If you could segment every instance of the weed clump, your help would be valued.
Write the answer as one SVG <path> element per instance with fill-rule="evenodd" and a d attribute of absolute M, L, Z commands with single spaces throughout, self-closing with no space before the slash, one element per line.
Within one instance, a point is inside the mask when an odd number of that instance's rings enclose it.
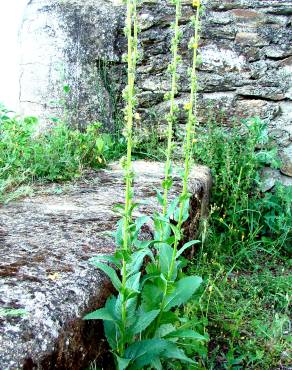
<path fill-rule="evenodd" d="M 203 250 L 211 257 L 213 252 L 237 263 L 239 260 L 252 261 L 253 257 L 262 250 L 269 250 L 271 254 L 291 251 L 292 243 L 292 187 L 285 187 L 278 182 L 272 192 L 263 192 L 263 181 L 261 177 L 261 171 L 266 165 L 276 168 L 280 166 L 276 148 L 270 144 L 266 124 L 257 118 L 243 122 L 242 128 L 234 127 L 226 130 L 211 119 L 207 128 L 197 130 L 197 142 L 194 148 L 195 157 L 198 162 L 206 165 L 211 169 L 214 182 L 211 197 L 211 211 L 208 230 L 208 240 Z"/>
<path fill-rule="evenodd" d="M 4 107 L 0 107 L 0 200 L 5 201 L 5 194 L 21 184 L 36 181 L 63 181 L 72 179 L 78 177 L 85 168 L 100 168 L 105 166 L 107 161 L 117 155 L 119 148 L 109 135 L 101 134 L 100 130 L 101 126 L 99 122 L 88 125 L 84 132 L 74 129 L 69 128 L 66 124 L 60 121 L 54 123 L 52 127 L 48 131 L 37 133 L 38 120 L 34 117 L 30 117 L 20 118 L 8 112 Z"/>
<path fill-rule="evenodd" d="M 193 320 L 194 330 L 209 334 L 210 339 L 208 347 L 190 341 L 187 354 L 193 356 L 197 356 L 203 369 L 219 368 L 230 369 L 267 369 L 285 367 L 289 362 L 289 314 L 291 287 L 291 280 L 289 254 L 292 244 L 292 187 L 285 187 L 279 183 L 269 192 L 263 192 L 261 172 L 265 166 L 279 167 L 279 162 L 275 149 L 269 142 L 266 125 L 258 119 L 249 119 L 242 127 L 226 128 L 211 120 L 207 127 L 201 127 L 196 130 L 196 143 L 194 150 L 196 161 L 211 167 L 214 182 L 211 195 L 211 209 L 208 219 L 202 222 L 200 247 L 189 269 L 189 273 L 195 271 L 205 279 L 198 293 L 200 299 L 190 302 L 184 306 L 182 314 Z"/>

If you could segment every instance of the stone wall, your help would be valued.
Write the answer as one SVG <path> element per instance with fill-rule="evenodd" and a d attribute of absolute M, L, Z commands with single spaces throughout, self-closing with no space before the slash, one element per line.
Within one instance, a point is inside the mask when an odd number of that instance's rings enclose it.
<path fill-rule="evenodd" d="M 121 60 L 126 47 L 123 32 L 125 11 L 119 0 L 58 0 L 31 0 L 28 6 L 22 33 L 23 58 L 20 100 L 24 113 L 39 113 L 43 117 L 60 114 L 66 101 L 65 112 L 71 121 L 80 125 L 99 119 L 108 129 L 113 129 L 115 109 L 119 103 L 124 75 L 124 66 Z M 292 177 L 292 34 L 291 29 L 292 5 L 290 0 L 208 0 L 204 16 L 200 49 L 202 63 L 199 67 L 199 122 L 204 123 L 211 112 L 225 124 L 232 124 L 234 120 L 257 115 L 268 122 L 270 133 L 276 140 L 285 163 L 281 172 Z M 170 59 L 171 24 L 175 12 L 169 1 L 145 0 L 139 10 L 141 29 L 139 47 L 142 57 L 138 67 L 138 95 L 142 129 L 163 131 L 165 114 L 168 103 L 164 101 L 164 94 L 169 88 L 169 77 L 166 70 Z M 191 5 L 191 1 L 184 1 L 181 25 L 184 35 L 181 45 L 182 63 L 179 68 L 180 80 L 177 101 L 181 108 L 188 98 L 188 87 L 187 70 L 191 62 L 191 54 L 187 47 L 192 31 L 189 21 L 195 10 Z M 64 94 L 62 88 L 64 83 L 71 87 L 69 94 Z M 184 123 L 181 118 L 177 129 Z M 60 64 L 64 72 L 60 74 Z"/>
<path fill-rule="evenodd" d="M 111 1 L 101 0 L 30 0 L 25 11 L 20 35 L 21 59 L 20 92 L 20 106 L 22 114 L 35 115 L 41 118 L 41 124 L 49 125 L 53 118 L 64 118 L 75 124 L 81 125 L 101 119 L 107 128 L 113 129 L 113 103 L 100 62 L 115 63 L 120 66 L 120 55 L 115 46 L 118 35 L 118 31 L 121 27 L 123 8 L 116 6 Z M 64 91 L 64 86 L 69 86 L 70 92 Z"/>

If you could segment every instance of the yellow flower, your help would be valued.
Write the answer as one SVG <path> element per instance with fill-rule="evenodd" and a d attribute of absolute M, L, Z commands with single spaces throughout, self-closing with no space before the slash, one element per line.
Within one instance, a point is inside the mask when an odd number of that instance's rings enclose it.
<path fill-rule="evenodd" d="M 58 272 L 54 272 L 56 273 L 50 274 L 48 275 L 48 279 L 55 281 L 56 280 L 60 279 L 60 274 Z"/>
<path fill-rule="evenodd" d="M 200 7 L 200 0 L 193 0 L 193 4 L 192 2 L 193 7 Z"/>
<path fill-rule="evenodd" d="M 139 113 L 137 111 L 134 116 L 136 120 L 140 120 L 141 118 Z"/>
<path fill-rule="evenodd" d="M 184 109 L 187 111 L 191 109 L 191 104 L 192 103 L 188 102 L 184 104 Z"/>

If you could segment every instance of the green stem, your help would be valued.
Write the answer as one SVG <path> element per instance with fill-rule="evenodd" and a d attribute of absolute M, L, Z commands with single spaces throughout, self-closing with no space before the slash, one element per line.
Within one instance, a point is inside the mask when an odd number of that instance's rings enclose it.
<path fill-rule="evenodd" d="M 127 0 L 127 15 L 126 26 L 128 34 L 128 86 L 127 97 L 126 118 L 127 120 L 126 125 L 127 147 L 127 151 L 125 171 L 126 182 L 125 205 L 124 228 L 124 243 L 123 247 L 126 251 L 128 248 L 128 229 L 130 221 L 130 209 L 132 201 L 132 137 L 133 115 L 133 99 L 134 79 L 135 79 L 133 63 L 133 48 L 132 25 L 132 15 L 133 11 L 132 0 Z"/>
<path fill-rule="evenodd" d="M 128 42 L 128 52 L 127 56 L 128 68 L 128 84 L 125 97 L 127 105 L 125 109 L 126 117 L 127 152 L 125 166 L 125 179 L 126 183 L 125 200 L 125 208 L 123 230 L 123 249 L 126 253 L 130 249 L 129 240 L 129 230 L 132 220 L 131 210 L 132 206 L 133 189 L 132 185 L 133 181 L 132 166 L 132 143 L 133 119 L 135 104 L 135 77 L 137 58 L 138 31 L 137 18 L 137 9 L 136 0 L 127 0 L 126 30 Z M 122 318 L 121 337 L 119 343 L 119 356 L 124 357 L 126 338 L 127 310 L 127 300 L 125 295 L 127 280 L 127 262 L 124 256 L 122 262 L 122 284 L 121 293 L 122 303 L 121 314 Z M 132 24 L 134 29 L 132 32 Z"/>
<path fill-rule="evenodd" d="M 186 133 L 184 149 L 185 155 L 184 166 L 183 187 L 181 195 L 180 209 L 178 223 L 177 228 L 181 230 L 183 219 L 183 214 L 185 206 L 186 199 L 188 194 L 188 179 L 190 174 L 190 170 L 193 157 L 192 140 L 194 136 L 193 134 L 197 120 L 197 72 L 196 68 L 197 64 L 198 44 L 199 40 L 200 14 L 200 4 L 198 3 L 194 25 L 195 32 L 192 46 L 193 48 L 193 61 L 191 73 L 191 88 L 189 104 L 188 109 L 188 118 L 186 128 Z"/>
<path fill-rule="evenodd" d="M 179 217 L 177 226 L 180 232 L 182 227 L 185 203 L 188 192 L 188 181 L 193 153 L 192 146 L 192 142 L 194 126 L 196 122 L 197 100 L 197 74 L 196 70 L 197 62 L 197 55 L 199 36 L 199 30 L 200 22 L 199 18 L 200 12 L 200 4 L 198 4 L 194 25 L 195 31 L 193 47 L 193 61 L 191 75 L 191 88 L 190 99 L 188 109 L 188 117 L 186 129 L 185 146 L 185 153 L 184 166 L 185 170 L 183 178 L 183 187 L 181 195 Z M 160 312 L 156 322 L 155 331 L 159 326 L 165 306 L 169 284 L 172 282 L 172 278 L 176 261 L 176 256 L 178 249 L 179 242 L 180 240 L 176 238 L 174 244 L 172 258 L 166 281 L 160 308 Z"/>
<path fill-rule="evenodd" d="M 163 213 L 164 217 L 167 213 L 168 203 L 168 198 L 169 186 L 166 184 L 170 181 L 171 177 L 170 171 L 171 167 L 171 162 L 173 146 L 173 125 L 175 122 L 176 117 L 176 113 L 175 96 L 177 92 L 177 83 L 178 77 L 177 73 L 178 59 L 178 47 L 180 36 L 179 21 L 181 14 L 181 0 L 176 0 L 176 14 L 174 26 L 174 36 L 172 42 L 172 53 L 171 76 L 171 81 L 170 104 L 170 110 L 169 114 L 167 118 L 168 124 L 168 129 L 167 148 L 165 170 L 165 182 L 163 200 Z"/>

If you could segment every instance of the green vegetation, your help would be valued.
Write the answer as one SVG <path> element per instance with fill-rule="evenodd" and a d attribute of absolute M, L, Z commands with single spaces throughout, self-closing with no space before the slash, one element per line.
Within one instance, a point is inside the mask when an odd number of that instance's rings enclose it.
<path fill-rule="evenodd" d="M 288 256 L 291 251 L 292 216 L 292 188 L 277 184 L 272 192 L 262 193 L 261 188 L 260 171 L 264 165 L 268 164 L 275 167 L 279 165 L 275 150 L 269 143 L 266 126 L 256 118 L 244 123 L 241 131 L 238 127 L 227 129 L 211 121 L 208 127 L 198 129 L 195 147 L 195 159 L 211 168 L 214 181 L 211 198 L 211 210 L 208 220 L 203 221 L 201 227 L 201 242 L 188 273 L 195 272 L 203 277 L 203 284 L 197 298 L 183 308 L 183 315 L 193 322 L 194 329 L 203 335 L 208 332 L 210 339 L 207 347 L 190 341 L 187 354 L 198 359 L 199 365 L 193 369 L 271 369 L 289 365 L 291 341 L 291 324 L 289 317 L 291 290 L 291 261 Z M 175 369 L 184 368 L 179 364 L 175 364 Z"/>
<path fill-rule="evenodd" d="M 175 102 L 175 97 L 177 93 L 177 85 L 178 75 L 177 71 L 180 60 L 181 59 L 178 53 L 178 48 L 181 36 L 182 36 L 179 25 L 179 21 L 181 16 L 181 0 L 173 1 L 175 8 L 175 20 L 172 26 L 174 31 L 174 35 L 171 42 L 172 60 L 168 67 L 169 72 L 171 77 L 171 91 L 165 95 L 165 99 L 169 100 L 170 106 L 170 110 L 166 117 L 166 120 L 168 124 L 167 133 L 167 144 L 165 166 L 165 177 L 163 186 L 164 190 L 163 199 L 163 216 L 165 216 L 167 212 L 168 202 L 168 193 L 172 183 L 171 174 L 171 164 L 173 152 L 174 143 L 173 142 L 173 127 L 176 122 L 177 118 L 178 108 Z"/>
<path fill-rule="evenodd" d="M 269 141 L 266 125 L 256 118 L 242 122 L 241 126 L 230 128 L 224 127 L 210 119 L 208 125 L 196 128 L 194 151 L 195 161 L 210 167 L 214 181 L 212 191 L 209 217 L 201 223 L 200 238 L 201 242 L 195 246 L 197 251 L 191 263 L 184 271 L 186 276 L 196 274 L 203 277 L 203 282 L 190 301 L 175 313 L 180 317 L 179 323 L 174 320 L 171 324 L 177 326 L 182 324 L 199 335 L 209 336 L 209 342 L 187 338 L 181 339 L 186 355 L 197 361 L 197 365 L 174 360 L 162 364 L 165 369 L 262 369 L 267 370 L 289 365 L 291 354 L 291 325 L 289 314 L 291 307 L 291 261 L 289 257 L 292 245 L 292 188 L 277 184 L 271 191 L 264 193 L 262 189 L 261 170 L 266 166 L 278 168 L 280 164 L 275 148 Z"/>
<path fill-rule="evenodd" d="M 124 138 L 101 133 L 101 123 L 93 123 L 83 132 L 71 129 L 64 123 L 57 120 L 47 132 L 37 132 L 37 119 L 33 117 L 18 118 L 0 106 L 0 202 L 8 201 L 30 191 L 28 184 L 34 181 L 66 181 L 81 175 L 85 168 L 103 168 L 108 161 L 126 155 L 122 160 L 126 184 L 125 205 L 118 208 L 121 217 L 114 235 L 117 247 L 115 255 L 94 257 L 91 262 L 108 275 L 117 291 L 116 296 L 111 296 L 104 307 L 87 315 L 86 320 L 104 320 L 104 332 L 118 369 L 245 369 L 270 369 L 288 366 L 291 342 L 289 317 L 291 282 L 289 253 L 292 245 L 292 189 L 278 184 L 268 193 L 262 191 L 261 171 L 266 166 L 279 167 L 276 150 L 269 142 L 266 125 L 257 118 L 248 120 L 233 128 L 222 127 L 211 118 L 207 126 L 197 126 L 197 79 L 196 72 L 200 25 L 200 0 L 194 0 L 193 5 L 199 10 L 193 20 L 194 36 L 188 45 L 193 51 L 193 62 L 190 72 L 190 96 L 185 108 L 187 114 L 186 129 L 183 145 L 182 193 L 170 203 L 168 193 L 172 185 L 174 147 L 173 134 L 177 120 L 178 108 L 175 103 L 177 88 L 179 58 L 181 0 L 171 0 L 177 13 L 173 24 L 172 61 L 169 67 L 171 90 L 165 97 L 169 101 L 170 110 L 166 118 L 168 124 L 167 141 L 161 152 L 158 137 L 153 133 L 148 142 L 136 143 L 132 126 L 138 114 L 135 85 L 136 67 L 139 58 L 138 43 L 137 0 L 127 0 L 127 12 L 125 32 L 128 40 L 128 49 L 126 57 L 128 83 L 123 95 L 126 105 L 124 111 L 125 121 Z M 154 240 L 143 241 L 138 238 L 142 227 L 151 218 L 144 216 L 133 221 L 132 213 L 137 206 L 134 199 L 132 160 L 141 157 L 166 160 L 165 175 L 161 190 L 157 189 L 157 199 L 162 211 L 151 216 L 154 227 Z M 193 161 L 209 166 L 214 180 L 209 217 L 201 222 L 198 239 L 183 244 L 183 224 L 188 218 L 189 198 L 187 182 Z M 183 258 L 183 252 L 192 247 L 197 250 L 191 262 Z M 0 316 L 22 315 L 23 311 L 1 310 Z M 105 68 L 101 70 L 103 82 L 109 83 Z M 64 86 L 64 92 L 68 94 L 69 88 Z M 119 106 L 116 99 L 112 105 Z"/>
<path fill-rule="evenodd" d="M 143 216 L 133 221 L 132 212 L 137 205 L 133 202 L 132 174 L 132 128 L 136 100 L 134 87 L 137 56 L 137 25 L 136 0 L 127 0 L 126 35 L 128 39 L 128 84 L 124 94 L 126 102 L 125 115 L 126 121 L 127 157 L 123 160 L 126 186 L 125 206 L 119 207 L 122 216 L 115 234 L 117 248 L 114 256 L 97 256 L 90 261 L 110 277 L 118 295 L 109 297 L 104 307 L 85 316 L 87 320 L 103 319 L 105 334 L 114 356 L 117 369 L 165 368 L 171 360 L 176 359 L 190 366 L 195 363 L 193 359 L 187 356 L 184 350 L 186 338 L 203 344 L 208 336 L 199 334 L 192 327 L 192 323 L 174 309 L 188 302 L 201 285 L 202 279 L 195 275 L 184 275 L 183 268 L 188 263 L 182 256 L 183 252 L 199 241 L 190 241 L 178 248 L 183 240 L 183 222 L 187 220 L 190 194 L 186 188 L 192 160 L 192 147 L 191 143 L 194 121 L 192 109 L 196 94 L 196 59 L 194 62 L 191 77 L 192 86 L 190 100 L 190 110 L 185 139 L 185 155 L 184 162 L 186 166 L 182 176 L 183 184 L 182 193 L 169 204 L 168 193 L 172 185 L 172 153 L 173 145 L 172 138 L 177 109 L 174 98 L 176 93 L 178 55 L 177 53 L 180 36 L 179 21 L 181 13 L 181 0 L 173 0 L 176 11 L 172 44 L 173 58 L 169 69 L 171 80 L 171 91 L 168 97 L 170 101 L 170 112 L 167 117 L 168 125 L 168 133 L 165 170 L 165 177 L 162 183 L 163 195 L 157 189 L 157 198 L 162 208 L 162 213 L 156 211 L 152 217 L 154 228 L 154 239 L 149 241 L 138 240 L 140 229 L 151 217 Z M 195 33 L 199 31 L 199 4 L 197 17 L 194 23 Z M 109 266 L 104 262 L 111 262 L 116 268 Z M 194 59 L 198 48 L 194 47 Z M 149 262 L 143 263 L 146 256 Z"/>
<path fill-rule="evenodd" d="M 283 248 L 291 251 L 292 239 L 292 188 L 287 187 L 277 184 L 273 192 L 265 193 L 261 192 L 262 186 L 260 176 L 260 172 L 265 165 L 276 167 L 280 165 L 276 149 L 269 142 L 266 125 L 258 119 L 251 119 L 243 123 L 242 128 L 236 127 L 226 130 L 211 120 L 207 128 L 197 131 L 197 142 L 194 149 L 196 161 L 204 164 L 211 168 L 214 181 L 214 185 L 212 189 L 211 208 L 208 231 L 208 240 L 205 244 L 203 252 L 212 258 L 216 244 L 216 253 L 224 256 L 229 263 L 238 263 L 242 260 L 249 260 L 253 265 L 253 259 L 259 253 L 267 253 L 280 254 Z"/>
<path fill-rule="evenodd" d="M 199 263 L 195 261 L 192 269 L 204 276 L 204 284 L 200 293 L 200 299 L 189 304 L 184 307 L 184 315 L 192 319 L 196 330 L 202 333 L 208 333 L 210 338 L 208 347 L 198 346 L 195 342 L 190 342 L 188 354 L 197 358 L 200 364 L 196 369 L 255 369 L 268 370 L 288 366 L 291 356 L 291 331 L 289 313 L 289 309 L 292 279 L 289 275 L 289 263 L 284 257 L 275 259 L 266 256 L 255 261 L 256 268 L 233 268 L 217 259 L 208 259 L 204 257 Z"/>
<path fill-rule="evenodd" d="M 100 133 L 100 123 L 94 123 L 88 126 L 84 132 L 76 130 L 69 129 L 65 123 L 58 121 L 52 124 L 51 129 L 44 132 L 37 132 L 37 126 L 38 122 L 35 117 L 29 117 L 21 118 L 14 115 L 2 106 L 0 108 L 0 202 L 8 201 L 29 191 L 28 187 L 25 185 L 34 181 L 61 181 L 73 179 L 81 175 L 83 170 L 87 168 L 97 168 L 104 167 L 107 161 L 118 157 L 124 148 L 123 142 L 118 142 L 109 135 Z M 16 189 L 18 185 L 24 185 L 20 188 Z"/>

